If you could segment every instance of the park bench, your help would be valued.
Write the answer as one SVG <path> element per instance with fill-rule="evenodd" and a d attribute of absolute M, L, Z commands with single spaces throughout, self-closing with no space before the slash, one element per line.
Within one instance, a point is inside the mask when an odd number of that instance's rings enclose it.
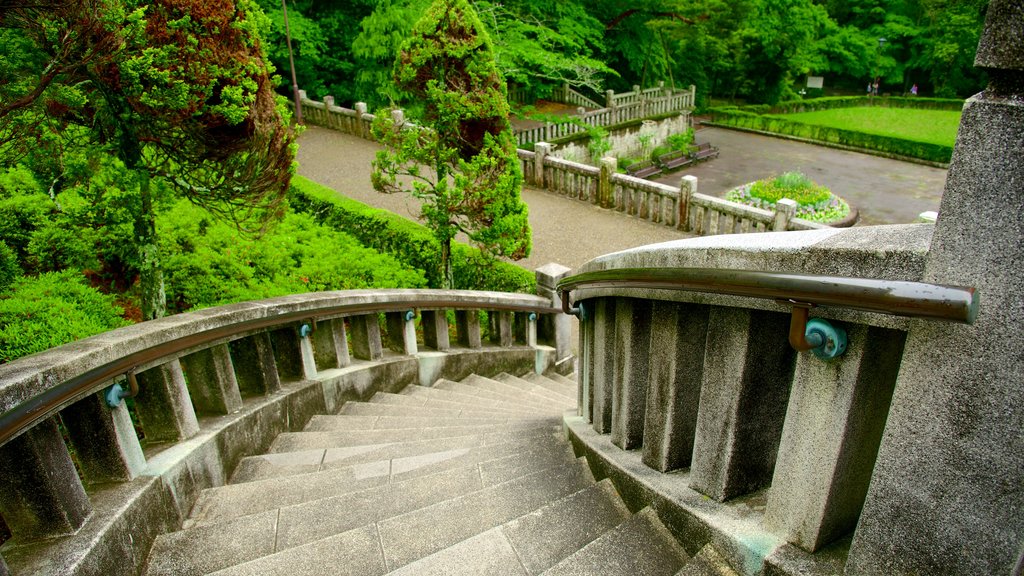
<path fill-rule="evenodd" d="M 702 143 L 697 145 L 696 149 L 691 156 L 694 161 L 698 161 L 717 157 L 719 154 L 719 149 L 710 145 L 710 143 Z"/>
<path fill-rule="evenodd" d="M 657 163 L 661 166 L 663 170 L 672 170 L 686 166 L 694 161 L 690 154 L 683 150 L 675 150 L 658 156 Z"/>
<path fill-rule="evenodd" d="M 662 170 L 650 160 L 638 162 L 625 167 L 628 175 L 640 178 L 645 178 L 661 174 Z"/>

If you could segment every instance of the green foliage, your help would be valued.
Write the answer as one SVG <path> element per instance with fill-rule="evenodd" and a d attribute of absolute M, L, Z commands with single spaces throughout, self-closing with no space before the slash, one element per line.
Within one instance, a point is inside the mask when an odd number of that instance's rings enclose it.
<path fill-rule="evenodd" d="M 387 211 L 373 208 L 340 195 L 335 191 L 298 176 L 293 179 L 289 205 L 298 212 L 311 215 L 319 223 L 330 228 L 344 230 L 358 239 L 363 245 L 393 256 L 404 265 L 424 271 L 429 288 L 439 288 L 442 284 L 440 265 L 441 249 L 436 238 L 430 230 L 421 225 Z M 531 272 L 513 264 L 491 258 L 472 247 L 455 242 L 452 247 L 454 266 L 454 286 L 458 289 L 488 290 L 531 293 L 535 291 L 535 277 Z"/>
<path fill-rule="evenodd" d="M 235 228 L 212 217 L 208 212 L 182 201 L 159 219 L 168 299 L 172 310 L 177 311 L 302 292 L 370 288 L 416 288 L 426 286 L 426 281 L 421 272 L 402 264 L 394 258 L 364 247 L 349 234 L 318 224 L 310 215 L 290 213 L 276 226 L 258 239 L 244 236 Z"/>
<path fill-rule="evenodd" d="M 94 233 L 87 229 L 76 229 L 59 222 L 49 222 L 34 233 L 27 248 L 29 261 L 36 270 L 45 272 L 67 270 L 79 271 L 87 269 L 96 270 L 99 264 L 96 254 Z"/>
<path fill-rule="evenodd" d="M 114 298 L 100 293 L 86 284 L 80 273 L 69 271 L 45 273 L 36 278 L 28 277 L 16 281 L 0 300 L 0 362 L 7 362 L 16 358 L 44 350 L 128 324 L 121 316 L 122 310 L 114 304 Z"/>
<path fill-rule="evenodd" d="M 21 276 L 23 272 L 18 263 L 17 256 L 13 250 L 4 243 L 0 241 L 0 292 L 3 292 Z"/>
<path fill-rule="evenodd" d="M 522 177 L 509 123 L 510 110 L 505 95 L 505 85 L 497 68 L 490 42 L 473 8 L 464 0 L 435 0 L 415 26 L 395 63 L 395 78 L 398 86 L 424 103 L 424 125 L 420 128 L 397 123 L 388 109 L 377 114 L 372 128 L 374 137 L 385 146 L 376 156 L 372 178 L 374 188 L 383 193 L 407 192 L 422 201 L 421 217 L 434 233 L 441 247 L 442 287 L 453 286 L 451 244 L 457 233 L 464 233 L 488 255 L 518 259 L 528 256 L 531 244 L 526 204 L 519 199 Z M 432 174 L 423 167 L 433 167 Z"/>
<path fill-rule="evenodd" d="M 822 223 L 833 223 L 849 216 L 850 209 L 848 204 L 825 187 L 817 184 L 800 172 L 787 172 L 778 176 L 757 181 L 730 191 L 726 195 L 724 199 L 768 210 L 774 210 L 777 202 L 784 197 L 798 202 L 796 217 Z"/>

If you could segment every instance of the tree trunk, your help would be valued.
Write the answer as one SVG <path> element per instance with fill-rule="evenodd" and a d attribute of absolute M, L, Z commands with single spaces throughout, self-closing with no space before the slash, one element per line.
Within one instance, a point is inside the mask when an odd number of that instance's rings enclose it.
<path fill-rule="evenodd" d="M 134 228 L 137 246 L 141 296 L 141 308 L 144 321 L 162 317 L 166 314 L 166 297 L 156 232 L 149 173 L 144 168 L 135 170 L 138 176 L 141 201 L 141 209 L 135 218 Z"/>
<path fill-rule="evenodd" d="M 445 238 L 440 241 L 441 247 L 441 266 L 442 276 L 441 280 L 442 284 L 441 288 L 447 290 L 454 289 L 454 278 L 451 254 L 451 238 Z"/>

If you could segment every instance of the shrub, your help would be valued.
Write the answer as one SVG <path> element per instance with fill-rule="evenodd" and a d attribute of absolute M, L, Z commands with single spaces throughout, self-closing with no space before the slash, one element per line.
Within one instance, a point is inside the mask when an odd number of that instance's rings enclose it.
<path fill-rule="evenodd" d="M 44 273 L 36 277 L 27 277 L 17 280 L 0 300 L 0 361 L 7 362 L 19 357 L 41 351 L 128 324 L 121 316 L 123 310 L 115 305 L 113 296 L 105 295 L 88 286 L 80 272 L 69 271 Z"/>
<path fill-rule="evenodd" d="M 14 251 L 3 242 L 0 242 L 0 292 L 3 292 L 21 276 L 23 272 L 18 263 L 17 256 Z"/>
<path fill-rule="evenodd" d="M 773 211 L 777 202 L 784 198 L 792 199 L 798 203 L 796 217 L 825 224 L 841 220 L 849 215 L 850 209 L 848 204 L 825 187 L 815 183 L 800 172 L 788 172 L 779 176 L 765 179 L 731 190 L 726 195 L 724 199 Z"/>
<path fill-rule="evenodd" d="M 92 229 L 74 227 L 68 222 L 57 221 L 48 223 L 36 230 L 27 246 L 28 260 L 36 270 L 44 272 L 68 269 L 80 271 L 86 269 L 97 269 L 98 263 Z"/>

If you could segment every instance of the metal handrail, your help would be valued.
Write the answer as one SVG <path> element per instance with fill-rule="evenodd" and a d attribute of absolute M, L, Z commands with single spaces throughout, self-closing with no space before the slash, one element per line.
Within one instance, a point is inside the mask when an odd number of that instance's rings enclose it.
<path fill-rule="evenodd" d="M 977 316 L 979 296 L 974 288 L 915 282 L 745 270 L 702 268 L 621 268 L 580 273 L 558 282 L 557 289 L 562 299 L 563 313 L 579 315 L 579 308 L 570 306 L 570 292 L 580 289 L 618 288 L 660 289 L 717 294 L 775 300 L 793 306 L 819 305 L 840 307 L 899 316 L 945 320 L 970 324 Z"/>
<path fill-rule="evenodd" d="M 137 367 L 234 336 L 291 323 L 330 317 L 359 315 L 411 309 L 428 310 L 446 309 L 558 313 L 557 307 L 522 304 L 462 301 L 454 299 L 427 299 L 421 297 L 402 300 L 335 305 L 316 309 L 297 310 L 267 317 L 241 321 L 176 338 L 126 355 L 66 380 L 29 399 L 0 415 L 0 447 L 6 443 L 71 403 L 103 389 L 105 385 L 118 376 L 133 373 Z"/>

